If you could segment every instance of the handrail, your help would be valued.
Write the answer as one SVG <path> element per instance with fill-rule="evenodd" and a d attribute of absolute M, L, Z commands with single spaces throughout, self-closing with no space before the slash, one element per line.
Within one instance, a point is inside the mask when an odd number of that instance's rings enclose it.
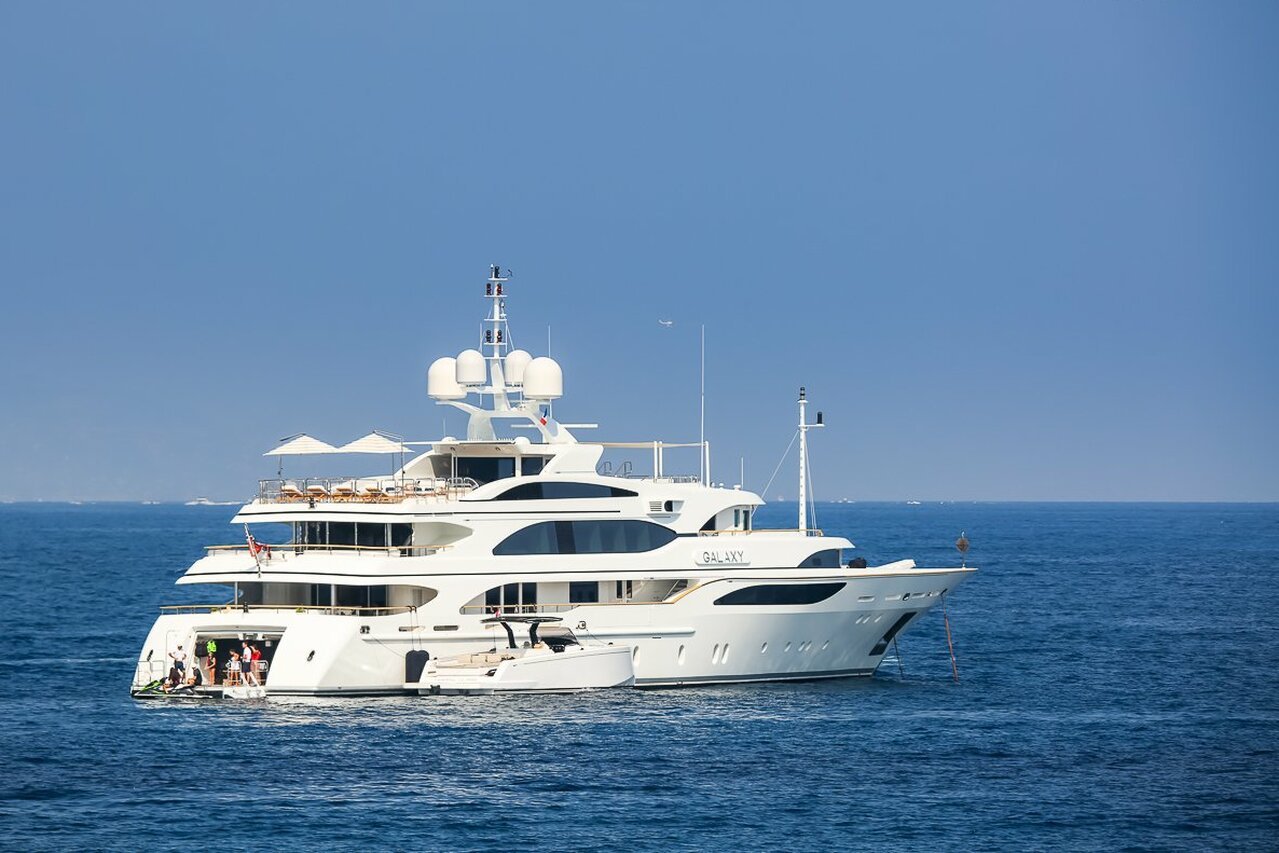
<path fill-rule="evenodd" d="M 462 615 L 491 614 L 499 611 L 504 614 L 513 615 L 535 614 L 545 612 L 559 613 L 582 607 L 663 605 L 673 603 L 691 591 L 703 586 L 706 582 L 700 582 L 670 593 L 666 599 L 645 601 L 639 600 L 626 600 L 602 602 L 575 602 L 571 603 L 553 602 L 498 606 L 492 605 L 463 605 L 459 611 Z"/>
<path fill-rule="evenodd" d="M 338 605 L 249 604 L 223 603 L 221 604 L 192 604 L 164 605 L 159 608 L 163 613 L 190 613 L 247 612 L 255 610 L 266 611 L 281 611 L 303 613 L 316 612 L 329 615 L 347 615 L 370 616 L 415 612 L 417 605 L 383 606 Z"/>
<path fill-rule="evenodd" d="M 698 536 L 741 535 L 746 535 L 758 533 L 804 533 L 810 537 L 824 536 L 822 529 L 810 528 L 803 530 L 796 528 L 753 528 L 742 530 L 735 530 L 729 529 L 721 530 L 699 531 Z"/>
<path fill-rule="evenodd" d="M 275 478 L 259 480 L 258 500 L 263 502 L 296 503 L 393 503 L 413 498 L 447 500 L 455 495 L 478 488 L 478 483 L 471 478 L 399 477 L 373 477 L 339 476 L 341 477 Z"/>
<path fill-rule="evenodd" d="M 384 552 L 388 556 L 415 556 L 428 556 L 451 548 L 451 545 L 413 545 L 391 546 L 324 544 L 305 544 L 283 543 L 268 545 L 272 553 L 271 560 L 280 557 L 287 558 L 291 551 L 296 557 L 307 551 L 318 552 Z M 207 553 L 249 552 L 247 543 L 204 546 Z"/>

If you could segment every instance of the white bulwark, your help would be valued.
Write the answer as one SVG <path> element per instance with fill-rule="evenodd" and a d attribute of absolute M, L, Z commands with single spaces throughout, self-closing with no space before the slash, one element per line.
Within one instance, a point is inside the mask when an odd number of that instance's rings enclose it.
<path fill-rule="evenodd" d="M 505 310 L 511 279 L 495 266 L 484 288 L 490 305 L 477 348 L 434 361 L 426 372 L 430 396 L 469 415 L 466 437 L 411 442 L 380 432 L 339 447 L 299 435 L 270 453 L 282 456 L 342 453 L 384 454 L 383 474 L 336 477 L 279 476 L 260 482 L 258 496 L 235 515 L 227 544 L 210 546 L 177 583 L 223 585 L 229 599 L 206 605 L 164 608 L 142 646 L 133 682 L 135 696 L 164 695 L 176 647 L 196 651 L 182 677 L 200 669 L 198 694 L 228 693 L 229 682 L 259 681 L 268 695 L 402 693 L 415 662 L 481 652 L 504 644 L 493 615 L 556 616 L 585 643 L 630 647 L 636 686 L 867 676 L 875 671 L 894 638 L 976 571 L 971 568 L 918 568 L 909 560 L 874 567 L 852 562 L 853 542 L 810 528 L 801 504 L 798 530 L 757 529 L 753 518 L 763 499 L 747 490 L 704 484 L 702 476 L 668 474 L 663 456 L 673 442 L 584 442 L 552 416 L 549 403 L 565 395 L 564 371 L 554 360 L 513 348 Z M 652 472 L 613 469 L 601 459 L 609 447 L 651 448 Z M 271 541 L 264 531 L 242 542 L 244 528 L 266 523 L 288 526 L 287 541 L 256 550 L 252 543 Z M 801 393 L 801 476 L 807 473 L 807 430 Z M 257 652 L 257 661 L 231 666 L 246 644 Z M 699 441 L 699 468 L 709 454 Z"/>

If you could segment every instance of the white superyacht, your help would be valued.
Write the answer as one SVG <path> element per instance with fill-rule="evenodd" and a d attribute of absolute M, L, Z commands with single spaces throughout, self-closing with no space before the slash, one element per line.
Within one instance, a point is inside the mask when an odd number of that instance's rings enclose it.
<path fill-rule="evenodd" d="M 401 461 L 397 471 L 380 476 L 270 478 L 232 520 L 244 543 L 212 546 L 176 583 L 228 586 L 230 602 L 164 608 L 143 644 L 132 683 L 135 695 L 163 695 L 175 656 L 187 658 L 184 679 L 200 668 L 200 690 L 215 693 L 252 671 L 270 695 L 355 695 L 413 693 L 424 661 L 485 651 L 498 645 L 493 616 L 554 616 L 588 642 L 630 647 L 636 687 L 866 676 L 873 674 L 896 636 L 966 579 L 974 568 L 917 568 L 911 559 L 873 567 L 849 559 L 854 543 L 808 527 L 804 493 L 807 429 L 804 404 L 800 396 L 800 509 L 797 529 L 759 529 L 752 520 L 763 499 L 745 489 L 717 487 L 710 482 L 708 444 L 697 442 L 700 475 L 667 474 L 666 450 L 681 444 L 585 442 L 552 416 L 548 405 L 563 395 L 563 371 L 554 360 L 511 348 L 506 309 L 510 278 L 494 266 L 484 291 L 490 305 L 478 348 L 434 361 L 427 373 L 428 395 L 469 415 L 466 437 L 413 443 L 376 433 L 337 448 L 302 434 L 269 455 L 381 452 Z M 651 450 L 652 471 L 643 476 L 601 461 L 608 447 Z M 263 546 L 252 525 L 287 525 L 292 534 L 286 544 Z M 248 644 L 261 658 L 256 662 L 231 662 Z"/>

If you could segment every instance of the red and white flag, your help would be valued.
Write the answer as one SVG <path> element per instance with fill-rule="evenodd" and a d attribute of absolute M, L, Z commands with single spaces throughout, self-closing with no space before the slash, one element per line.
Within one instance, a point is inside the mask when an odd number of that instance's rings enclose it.
<path fill-rule="evenodd" d="M 246 540 L 250 554 L 254 559 L 260 575 L 261 569 L 261 554 L 265 553 L 265 559 L 269 561 L 271 558 L 271 552 L 270 545 L 257 542 L 250 532 L 247 523 L 244 525 Z"/>

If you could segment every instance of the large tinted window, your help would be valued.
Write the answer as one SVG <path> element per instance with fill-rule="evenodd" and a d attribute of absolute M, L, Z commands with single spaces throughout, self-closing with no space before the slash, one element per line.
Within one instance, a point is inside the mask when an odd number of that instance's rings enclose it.
<path fill-rule="evenodd" d="M 599 484 L 550 481 L 542 482 L 525 483 L 507 490 L 493 499 L 500 500 L 578 499 L 587 498 L 634 497 L 638 494 L 625 489 Z"/>
<path fill-rule="evenodd" d="M 457 457 L 456 462 L 457 476 L 461 478 L 471 478 L 481 485 L 496 480 L 515 476 L 515 459 L 511 457 Z"/>
<path fill-rule="evenodd" d="M 714 605 L 804 605 L 817 603 L 832 597 L 846 585 L 842 581 L 833 583 L 754 585 L 735 590 L 715 600 Z"/>
<path fill-rule="evenodd" d="M 816 552 L 805 559 L 799 564 L 798 568 L 839 568 L 841 556 L 839 549 L 828 549 Z"/>
<path fill-rule="evenodd" d="M 390 544 L 394 547 L 406 547 L 412 542 L 412 525 L 408 523 L 392 523 L 390 526 L 391 540 Z"/>
<path fill-rule="evenodd" d="M 586 582 L 570 582 L 569 589 L 569 602 L 574 604 L 581 603 L 598 603 L 599 599 L 599 583 L 594 581 Z"/>
<path fill-rule="evenodd" d="M 651 522 L 636 520 L 577 520 L 539 522 L 514 533 L 494 548 L 494 555 L 601 553 L 634 553 L 650 551 L 662 547 L 676 538 L 674 531 Z"/>

